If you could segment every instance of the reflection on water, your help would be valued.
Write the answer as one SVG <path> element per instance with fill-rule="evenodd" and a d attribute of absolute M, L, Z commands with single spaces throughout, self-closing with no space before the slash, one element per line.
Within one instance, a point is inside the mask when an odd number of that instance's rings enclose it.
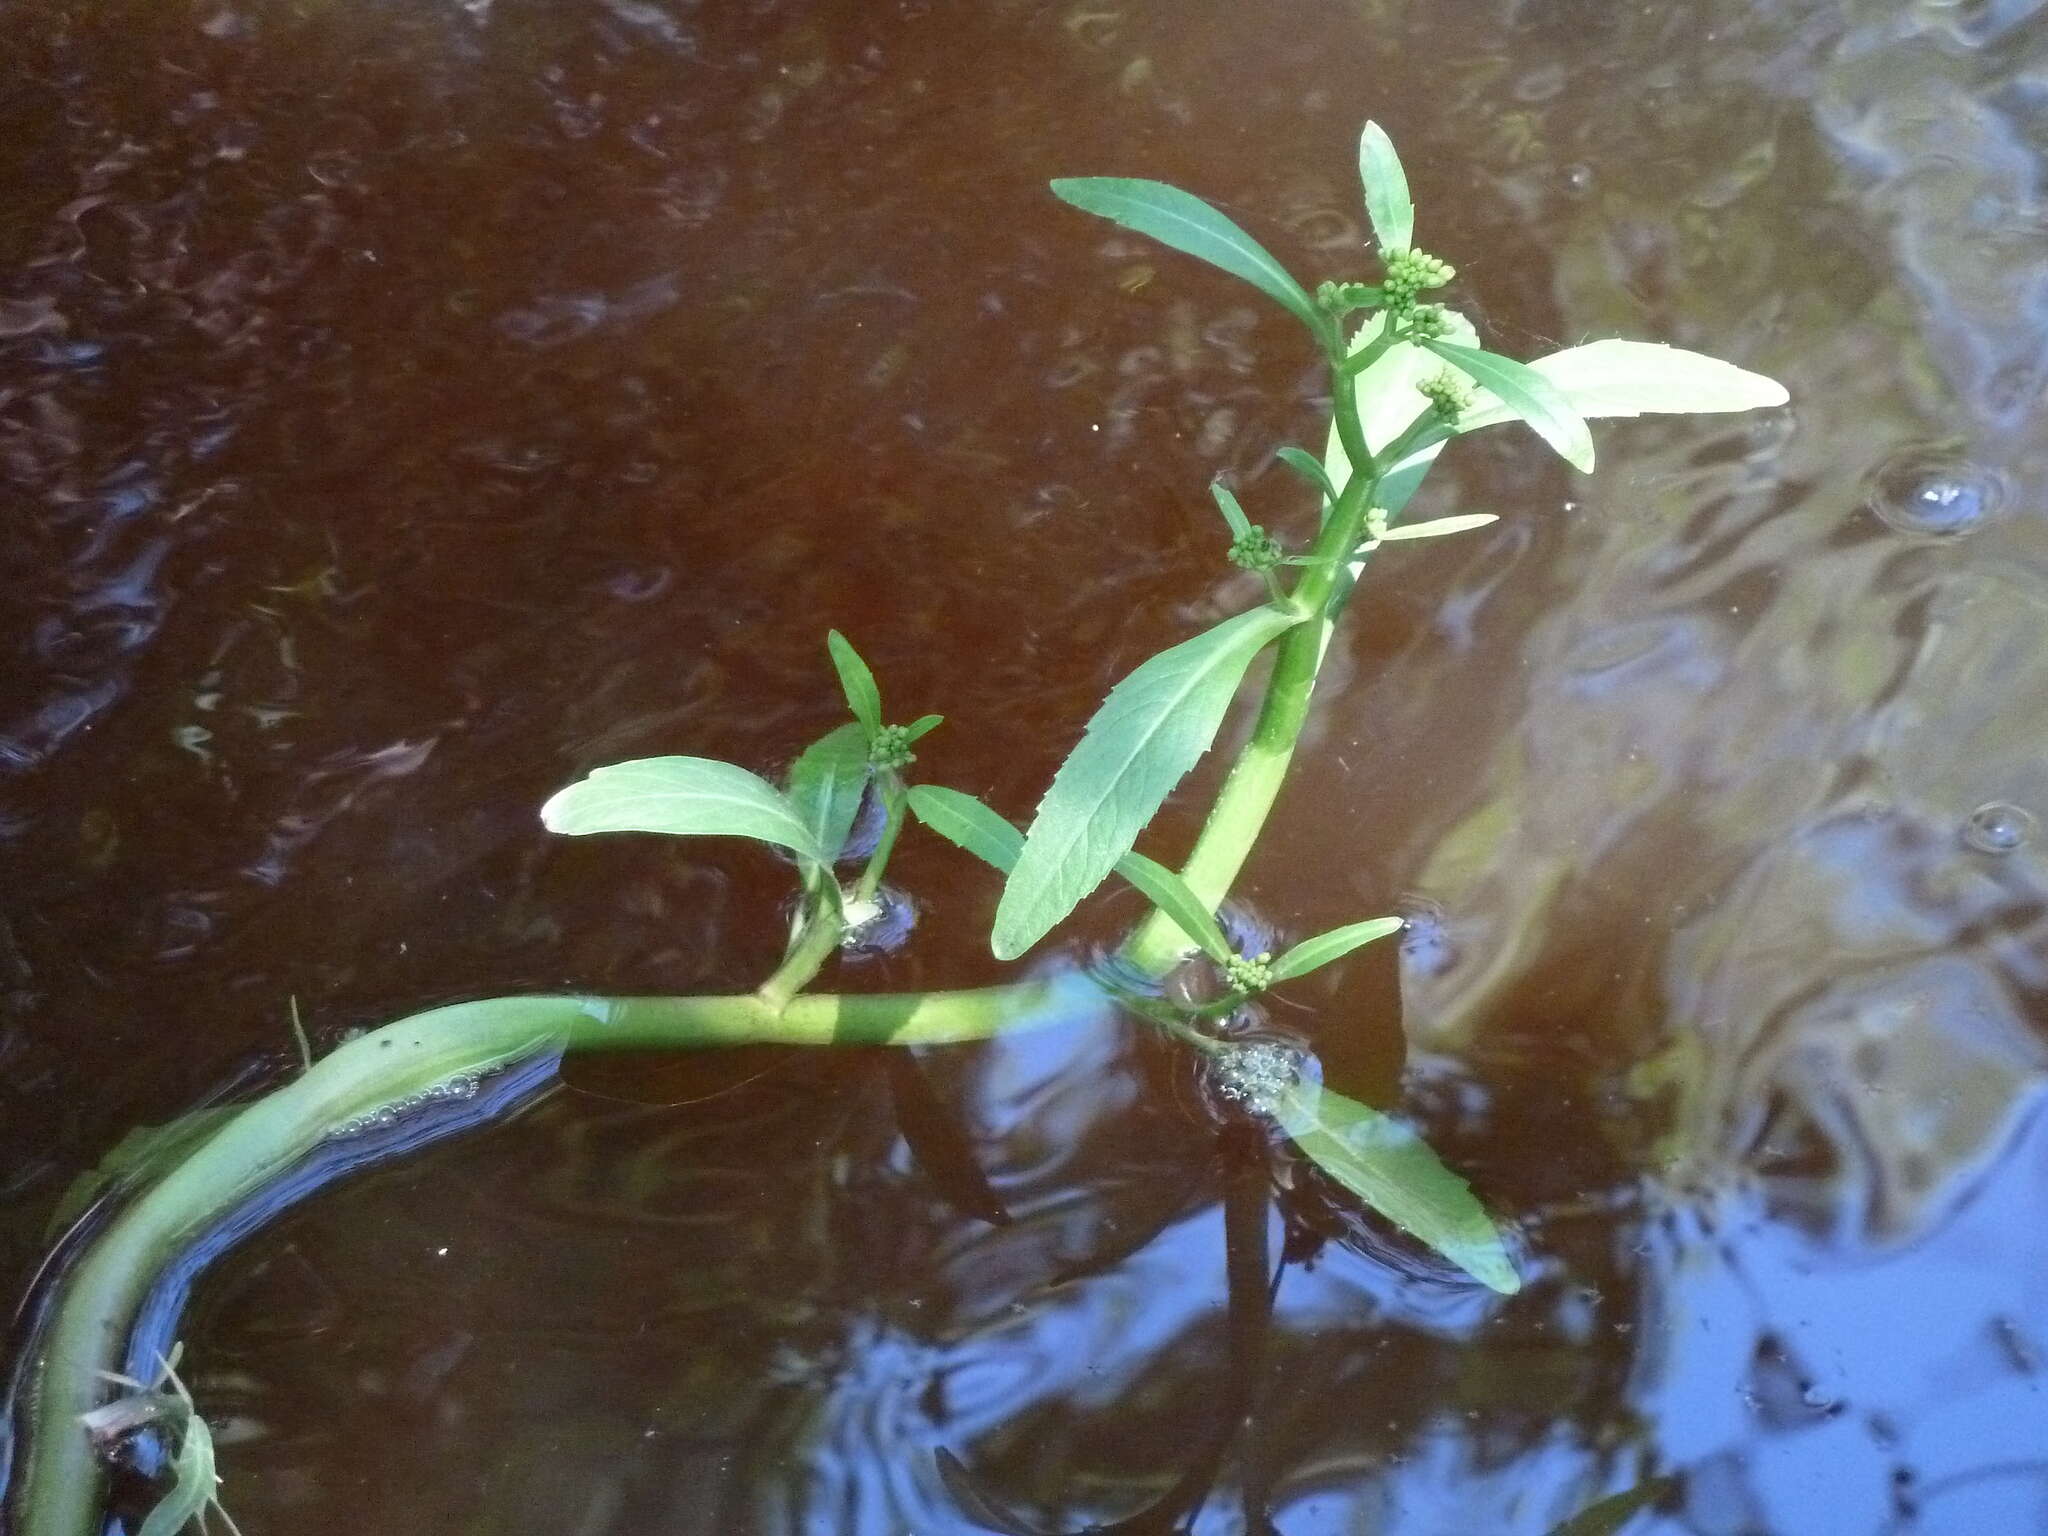
<path fill-rule="evenodd" d="M 1403 942 L 1303 982 L 1281 1006 L 1340 1081 L 1391 1091 L 1404 1029 L 1403 1105 L 1518 1231 L 1530 1287 L 1508 1302 L 1453 1284 L 1298 1199 L 1250 1424 L 1192 1530 L 1238 1533 L 1263 1499 L 1287 1535 L 1537 1536 L 1602 1493 L 1676 1476 L 1629 1533 L 1942 1536 L 2048 1525 L 2043 1121 L 2048 679 L 2048 267 L 2041 238 L 2048 30 L 2034 0 L 1274 6 L 477 0 L 398 6 L 30 1 L 13 9 L 0 140 L 0 854 L 0 1254 L 24 1277 L 59 1189 L 106 1146 L 286 1043 L 293 997 L 321 1040 L 457 993 L 745 986 L 774 958 L 783 869 L 742 849 L 545 844 L 532 808 L 593 761 L 692 750 L 774 768 L 831 720 L 822 630 L 852 632 L 905 707 L 948 714 L 921 766 L 1023 815 L 1088 707 L 1136 659 L 1248 600 L 1215 563 L 1204 481 L 1229 470 L 1265 518 L 1307 515 L 1271 450 L 1309 432 L 1321 383 L 1279 317 L 1214 276 L 1061 211 L 1042 190 L 1052 174 L 1151 174 L 1210 193 L 1309 274 L 1337 273 L 1360 238 L 1346 167 L 1360 116 L 1387 121 L 1413 167 L 1425 231 L 1498 346 L 1524 354 L 1607 333 L 1700 346 L 1786 380 L 1787 412 L 1604 427 L 1599 478 L 1573 483 L 1506 429 L 1457 449 L 1428 494 L 1506 516 L 1487 536 L 1385 552 L 1246 898 L 1289 937 L 1395 906 L 1423 917 Z M 1189 1081 L 1141 1034 L 1076 1028 L 923 1059 L 1000 1202 L 970 1216 L 905 1149 L 889 1077 L 872 1057 L 755 1062 L 710 1090 L 644 1063 L 310 1205 L 218 1263 L 185 1326 L 245 1530 L 965 1533 L 936 1453 L 955 1452 L 990 1499 L 1045 1529 L 1122 1519 L 1180 1476 L 1228 1382 L 1222 1158 Z M 990 888 L 944 849 L 909 848 L 900 867 L 917 931 L 854 975 L 875 988 L 985 981 Z M 1169 810 L 1158 853 L 1191 829 L 1196 793 Z"/>

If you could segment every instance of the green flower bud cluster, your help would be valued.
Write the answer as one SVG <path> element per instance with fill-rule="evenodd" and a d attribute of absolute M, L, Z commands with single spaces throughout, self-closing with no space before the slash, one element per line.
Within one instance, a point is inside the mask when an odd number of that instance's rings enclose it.
<path fill-rule="evenodd" d="M 1222 963 L 1226 981 L 1236 991 L 1250 993 L 1262 992 L 1272 984 L 1271 952 L 1264 952 L 1254 957 L 1232 955 Z"/>
<path fill-rule="evenodd" d="M 1380 289 L 1360 282 L 1341 282 L 1325 281 L 1318 286 L 1315 297 L 1318 307 L 1334 318 L 1341 319 L 1355 311 L 1372 307 L 1381 302 L 1383 296 Z"/>
<path fill-rule="evenodd" d="M 915 755 L 910 749 L 910 739 L 908 728 L 898 725 L 885 725 L 876 732 L 870 743 L 869 760 L 874 767 L 881 770 L 900 770 L 916 760 Z"/>
<path fill-rule="evenodd" d="M 1473 390 L 1467 381 L 1453 370 L 1446 369 L 1433 377 L 1419 382 L 1416 387 L 1435 409 L 1440 419 L 1447 424 L 1454 424 L 1460 415 L 1472 405 L 1474 398 Z"/>
<path fill-rule="evenodd" d="M 1386 274 L 1382 287 L 1390 308 L 1407 308 L 1419 292 L 1444 286 L 1455 276 L 1455 268 L 1439 258 L 1419 250 L 1402 250 L 1387 254 L 1385 258 Z"/>
<path fill-rule="evenodd" d="M 1409 335 L 1416 340 L 1440 340 L 1449 333 L 1450 324 L 1446 309 L 1440 305 L 1416 305 L 1409 314 L 1407 322 Z"/>
<path fill-rule="evenodd" d="M 1281 562 L 1283 553 L 1280 544 L 1260 526 L 1254 525 L 1250 529 L 1234 538 L 1229 548 L 1228 557 L 1232 564 L 1249 571 L 1264 572 L 1272 570 Z"/>

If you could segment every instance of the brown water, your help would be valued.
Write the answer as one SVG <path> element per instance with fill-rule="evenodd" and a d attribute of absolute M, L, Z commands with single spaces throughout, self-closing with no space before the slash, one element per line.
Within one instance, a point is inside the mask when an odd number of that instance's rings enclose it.
<path fill-rule="evenodd" d="M 1390 1536 L 1538 1535 L 1604 1491 L 1675 1478 L 1630 1536 L 2048 1532 L 2047 878 L 2027 821 L 2048 812 L 2048 15 L 2039 0 L 1060 4 L 18 0 L 0 20 L 0 637 L 0 1271 L 25 1282 L 60 1189 L 113 1141 L 286 1049 L 294 997 L 319 1041 L 449 997 L 531 990 L 688 991 L 748 986 L 776 955 L 783 871 L 744 848 L 545 838 L 537 803 L 593 762 L 683 750 L 774 768 L 835 719 L 822 631 L 854 635 L 901 713 L 945 712 L 919 768 L 1023 817 L 1095 699 L 1139 658 L 1248 599 L 1220 575 L 1206 479 L 1229 469 L 1267 516 L 1306 515 L 1270 449 L 1312 431 L 1321 382 L 1283 317 L 1211 273 L 1093 226 L 1045 194 L 1053 174 L 1149 174 L 1215 197 L 1311 277 L 1357 270 L 1353 138 L 1368 113 L 1392 128 L 1459 293 L 1506 351 L 1621 333 L 1703 347 L 1785 380 L 1789 412 L 1602 427 L 1602 475 L 1583 482 L 1506 428 L 1454 449 L 1430 497 L 1506 514 L 1491 533 L 1382 558 L 1246 898 L 1290 933 L 1398 906 L 1438 915 L 1399 959 L 1371 950 L 1293 994 L 1338 1077 L 1385 1091 L 1406 1030 L 1402 1104 L 1517 1231 L 1529 1288 L 1505 1302 L 1446 1282 L 1383 1241 L 1331 1245 L 1285 1272 L 1251 1422 L 1192 1529 Z M 511 1123 L 332 1192 L 229 1255 L 200 1288 L 183 1332 L 244 1531 L 946 1535 L 973 1530 L 934 1460 L 954 1451 L 990 1496 L 1046 1530 L 1121 1519 L 1178 1477 L 1228 1393 L 1221 1162 L 1173 1062 L 1144 1034 L 1092 1028 L 926 1056 L 1014 1222 L 964 1215 L 905 1152 L 878 1057 L 612 1066 Z M 844 979 L 884 988 L 986 981 L 991 884 L 948 850 L 910 845 L 899 868 L 922 913 L 913 945 Z M 1214 776 L 1202 773 L 1147 847 L 1181 847 Z M 1130 917 L 1112 901 L 1084 914 L 1080 942 Z"/>

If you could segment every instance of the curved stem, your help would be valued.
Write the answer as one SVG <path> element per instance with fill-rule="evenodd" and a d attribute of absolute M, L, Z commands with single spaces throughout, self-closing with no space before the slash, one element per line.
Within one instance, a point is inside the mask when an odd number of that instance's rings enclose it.
<path fill-rule="evenodd" d="M 165 1261 L 195 1234 L 350 1122 L 459 1076 L 484 1073 L 540 1051 L 646 1050 L 760 1044 L 938 1044 L 975 1040 L 1108 1007 L 1098 991 L 1076 972 L 1024 983 L 949 993 L 795 997 L 779 1008 L 756 994 L 710 997 L 507 997 L 462 1003 L 421 1012 L 349 1042 L 294 1080 L 251 1103 L 120 1212 L 62 1281 L 56 1305 L 25 1379 L 34 1425 L 15 1498 L 22 1536 L 94 1536 L 101 1524 L 104 1473 L 79 1418 L 108 1396 L 102 1373 L 120 1369 L 132 1320 Z"/>

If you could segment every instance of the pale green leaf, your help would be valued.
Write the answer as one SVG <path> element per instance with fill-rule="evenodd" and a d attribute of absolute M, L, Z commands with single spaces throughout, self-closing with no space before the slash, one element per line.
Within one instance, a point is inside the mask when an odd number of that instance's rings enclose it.
<path fill-rule="evenodd" d="M 1375 122 L 1366 123 L 1360 141 L 1359 164 L 1367 211 L 1379 249 L 1384 255 L 1412 248 L 1414 209 L 1405 172 L 1389 136 Z"/>
<path fill-rule="evenodd" d="M 1585 420 L 1558 387 L 1528 365 L 1476 348 L 1439 340 L 1422 343 L 1426 349 L 1472 379 L 1520 417 L 1576 469 L 1590 473 L 1594 464 L 1594 447 Z"/>
<path fill-rule="evenodd" d="M 906 742 L 915 742 L 943 723 L 944 717 L 938 714 L 927 714 L 917 718 L 904 728 Z"/>
<path fill-rule="evenodd" d="M 836 629 L 828 632 L 827 641 L 829 652 L 851 712 L 863 726 L 871 740 L 882 728 L 882 707 L 878 688 L 870 668 L 848 640 Z"/>
<path fill-rule="evenodd" d="M 1139 890 L 1181 929 L 1184 935 L 1218 963 L 1230 957 L 1233 952 L 1214 916 L 1176 872 L 1134 851 L 1126 853 L 1114 866 L 1116 872 Z"/>
<path fill-rule="evenodd" d="M 171 1464 L 174 1485 L 152 1508 L 139 1529 L 138 1536 L 179 1536 L 213 1498 L 217 1485 L 213 1445 L 208 1425 L 194 1413 L 185 1420 L 177 1452 Z"/>
<path fill-rule="evenodd" d="M 1529 367 L 1552 383 L 1584 417 L 1626 417 L 1654 413 L 1723 413 L 1774 407 L 1787 403 L 1790 395 L 1779 382 L 1706 355 L 1659 344 L 1610 338 L 1571 348 L 1533 361 Z"/>
<path fill-rule="evenodd" d="M 1457 515 L 1391 528 L 1381 535 L 1382 542 L 1425 539 L 1450 535 L 1487 526 L 1500 520 L 1498 514 L 1474 513 Z"/>
<path fill-rule="evenodd" d="M 1279 1097 L 1273 1115 L 1306 1156 L 1376 1211 L 1492 1289 L 1507 1295 L 1518 1291 L 1521 1284 L 1496 1225 L 1462 1179 L 1448 1169 L 1420 1137 L 1393 1118 L 1303 1080 Z"/>
<path fill-rule="evenodd" d="M 541 819 L 549 831 L 567 835 L 626 832 L 743 837 L 779 845 L 821 864 L 828 860 L 811 828 L 776 789 L 755 774 L 730 763 L 694 757 L 670 756 L 635 760 L 597 768 L 584 779 L 557 792 L 542 806 Z"/>
<path fill-rule="evenodd" d="M 1261 607 L 1229 620 L 1144 662 L 1111 692 L 1056 775 L 1039 808 L 998 908 L 991 946 L 999 958 L 1014 958 L 1030 948 L 1103 880 L 1175 786 L 1210 744 L 1251 660 L 1263 646 L 1299 620 L 1273 607 Z"/>
<path fill-rule="evenodd" d="M 1288 950 L 1271 964 L 1272 979 L 1276 983 L 1299 977 L 1333 961 L 1370 942 L 1399 931 L 1405 924 L 1400 917 L 1384 917 L 1344 926 L 1310 938 Z"/>
<path fill-rule="evenodd" d="M 863 725 L 851 721 L 836 728 L 806 749 L 793 764 L 788 774 L 788 800 L 828 862 L 838 860 L 860 809 L 869 777 L 868 740 Z"/>
<path fill-rule="evenodd" d="M 1250 534 L 1252 525 L 1233 492 L 1219 480 L 1211 483 L 1210 489 L 1217 506 L 1234 536 L 1242 537 Z"/>
<path fill-rule="evenodd" d="M 1138 178 L 1061 178 L 1050 183 L 1053 193 L 1069 204 L 1146 235 L 1184 253 L 1207 262 L 1252 285 L 1297 316 L 1319 338 L 1326 333 L 1327 322 L 1307 293 L 1276 259 L 1230 219 L 1194 195 L 1163 183 Z"/>
<path fill-rule="evenodd" d="M 931 830 L 1006 874 L 1012 869 L 1024 843 L 1024 836 L 1006 819 L 967 793 L 942 786 L 917 784 L 908 790 L 908 804 L 913 814 Z"/>

